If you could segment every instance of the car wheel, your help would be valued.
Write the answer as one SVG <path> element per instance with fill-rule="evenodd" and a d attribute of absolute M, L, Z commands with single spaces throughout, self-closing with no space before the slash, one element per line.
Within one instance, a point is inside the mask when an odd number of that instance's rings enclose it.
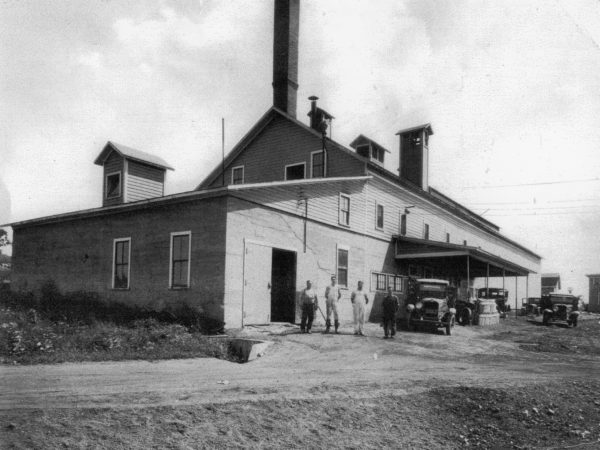
<path fill-rule="evenodd" d="M 543 325 L 549 326 L 549 320 L 550 318 L 548 313 L 544 312 L 542 321 Z"/>
<path fill-rule="evenodd" d="M 410 313 L 407 317 L 405 325 L 406 325 L 407 332 L 408 331 L 412 331 L 414 327 L 413 326 L 411 322 L 411 316 Z"/>
<path fill-rule="evenodd" d="M 455 320 L 454 316 L 450 316 L 447 320 L 446 325 L 446 335 L 450 336 L 451 334 L 452 327 L 454 326 L 454 322 Z"/>
<path fill-rule="evenodd" d="M 457 318 L 458 323 L 463 326 L 470 325 L 471 323 L 471 310 L 468 308 L 464 308 L 460 313 Z"/>

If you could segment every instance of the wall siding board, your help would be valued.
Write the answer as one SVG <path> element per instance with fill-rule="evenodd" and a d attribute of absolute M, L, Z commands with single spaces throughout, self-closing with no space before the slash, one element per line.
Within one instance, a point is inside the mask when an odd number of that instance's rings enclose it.
<path fill-rule="evenodd" d="M 390 240 L 393 234 L 398 234 L 401 211 L 408 206 L 414 206 L 410 211 L 407 218 L 407 237 L 423 238 L 424 223 L 428 223 L 430 228 L 430 241 L 446 242 L 445 232 L 449 232 L 451 236 L 451 243 L 460 244 L 466 239 L 468 246 L 479 247 L 485 251 L 499 256 L 536 272 L 540 271 L 540 260 L 534 256 L 517 247 L 446 212 L 437 206 L 428 204 L 414 195 L 399 187 L 394 186 L 373 174 L 374 178 L 369 183 L 368 196 L 368 210 L 371 216 L 369 223 L 374 224 L 375 204 L 377 200 L 386 205 L 386 215 L 389 209 L 390 224 L 386 223 L 386 227 L 383 234 Z"/>
<path fill-rule="evenodd" d="M 304 129 L 278 115 L 248 146 L 245 150 L 226 167 L 225 176 L 225 185 L 230 184 L 232 179 L 231 168 L 244 165 L 244 183 L 252 183 L 278 181 L 284 180 L 284 170 L 286 165 L 305 162 L 306 166 L 305 177 L 310 178 L 311 152 L 321 150 L 322 146 L 321 139 Z M 354 176 L 366 173 L 364 163 L 336 148 L 331 148 L 328 153 L 328 161 L 327 172 L 329 177 L 348 176 Z M 222 177 L 220 174 L 209 187 L 216 187 L 222 186 Z"/>
<path fill-rule="evenodd" d="M 134 161 L 128 160 L 127 193 L 127 201 L 131 202 L 151 198 L 159 197 L 163 195 L 163 190 L 165 174 L 165 170 L 149 166 Z"/>

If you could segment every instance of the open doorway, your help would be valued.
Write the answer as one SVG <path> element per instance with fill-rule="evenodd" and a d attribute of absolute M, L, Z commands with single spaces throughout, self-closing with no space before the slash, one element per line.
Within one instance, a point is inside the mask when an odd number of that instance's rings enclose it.
<path fill-rule="evenodd" d="M 271 293 L 271 322 L 295 322 L 295 317 L 296 276 L 296 252 L 272 248 Z"/>

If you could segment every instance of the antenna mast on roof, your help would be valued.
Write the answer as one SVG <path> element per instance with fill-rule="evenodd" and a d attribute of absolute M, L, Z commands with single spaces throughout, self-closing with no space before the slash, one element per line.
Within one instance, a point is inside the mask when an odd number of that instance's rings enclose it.
<path fill-rule="evenodd" d="M 224 118 L 222 118 L 222 185 L 225 186 L 225 149 L 224 151 L 225 143 L 225 133 L 224 122 Z"/>

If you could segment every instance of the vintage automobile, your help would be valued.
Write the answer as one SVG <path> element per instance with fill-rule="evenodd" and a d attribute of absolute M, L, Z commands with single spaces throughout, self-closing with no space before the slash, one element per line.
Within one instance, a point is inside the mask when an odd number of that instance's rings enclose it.
<path fill-rule="evenodd" d="M 527 316 L 533 314 L 539 314 L 539 309 L 540 297 L 531 297 L 527 298 L 522 298 L 522 305 L 520 311 L 520 316 Z"/>
<path fill-rule="evenodd" d="M 477 290 L 477 299 L 494 299 L 496 303 L 497 310 L 502 318 L 506 318 L 506 313 L 510 311 L 510 306 L 508 303 L 508 291 L 504 289 L 500 288 L 481 288 Z"/>
<path fill-rule="evenodd" d="M 455 306 L 456 310 L 456 322 L 461 325 L 471 325 L 477 322 L 477 318 L 479 309 L 479 300 L 470 298 L 468 300 L 462 299 L 458 299 Z"/>
<path fill-rule="evenodd" d="M 543 325 L 549 325 L 555 323 L 576 327 L 578 322 L 579 314 L 579 297 L 568 294 L 563 294 L 551 293 L 542 295 L 537 311 L 534 310 L 528 317 L 529 320 L 539 321 L 540 315 Z"/>
<path fill-rule="evenodd" d="M 456 309 L 454 307 L 453 301 L 449 294 L 449 284 L 446 280 L 430 279 L 415 279 L 411 278 L 408 283 L 407 310 L 407 328 L 410 330 L 414 328 L 445 328 L 446 334 L 450 335 L 455 322 Z"/>

